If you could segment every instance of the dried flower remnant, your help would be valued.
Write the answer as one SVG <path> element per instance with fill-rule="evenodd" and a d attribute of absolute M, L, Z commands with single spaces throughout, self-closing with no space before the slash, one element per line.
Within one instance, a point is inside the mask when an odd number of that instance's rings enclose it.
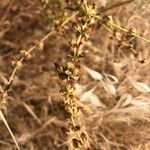
<path fill-rule="evenodd" d="M 110 38 L 116 39 L 118 43 L 117 42 L 116 47 L 119 53 L 122 53 L 122 49 L 127 50 L 132 53 L 133 53 L 135 57 L 141 64 L 145 63 L 145 58 L 141 58 L 140 53 L 139 53 L 135 50 L 136 48 L 137 43 L 137 39 L 143 40 L 144 41 L 148 43 L 150 43 L 150 40 L 144 37 L 139 35 L 136 30 L 137 29 L 133 28 L 128 29 L 128 30 L 123 27 L 116 24 L 112 16 L 103 15 L 105 16 L 98 15 L 93 16 L 98 19 L 99 19 L 99 23 L 97 23 L 101 26 L 99 27 L 103 26 L 106 30 L 112 34 L 112 37 Z M 121 33 L 122 32 L 124 33 Z"/>
<path fill-rule="evenodd" d="M 60 65 L 56 63 L 55 64 L 56 69 L 61 80 L 62 80 L 62 84 L 60 92 L 61 92 L 63 96 L 61 104 L 61 107 L 64 113 L 65 117 L 66 117 L 71 121 L 69 121 L 72 126 L 72 128 L 68 127 L 69 132 L 67 132 L 68 136 L 72 139 L 72 144 L 71 142 L 72 147 L 77 148 L 85 148 L 85 149 L 89 147 L 88 136 L 88 135 L 81 133 L 80 129 L 79 131 L 73 130 L 77 126 L 76 120 L 79 120 L 80 118 L 81 111 L 79 107 L 77 106 L 76 101 L 79 101 L 76 94 L 76 86 L 79 81 L 80 77 L 80 73 L 81 67 L 80 60 L 84 55 L 85 51 L 83 47 L 83 45 L 84 41 L 88 39 L 90 37 L 91 31 L 91 26 L 93 26 L 94 20 L 95 20 L 93 16 L 96 15 L 96 10 L 94 5 L 86 1 L 88 0 L 75 0 L 73 1 L 68 1 L 68 5 L 74 7 L 78 11 L 79 11 L 78 19 L 76 23 L 74 23 L 74 28 L 75 38 L 71 40 L 70 44 L 70 48 L 67 51 L 67 60 L 66 64 Z M 72 135 L 73 132 L 73 137 Z"/>

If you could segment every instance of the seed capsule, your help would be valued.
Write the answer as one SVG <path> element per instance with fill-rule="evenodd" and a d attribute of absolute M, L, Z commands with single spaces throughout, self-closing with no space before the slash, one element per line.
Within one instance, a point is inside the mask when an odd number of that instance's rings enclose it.
<path fill-rule="evenodd" d="M 74 139 L 72 140 L 74 148 L 78 148 L 81 147 L 81 143 L 82 145 L 81 141 L 78 140 L 78 139 Z"/>
<path fill-rule="evenodd" d="M 83 139 L 83 142 L 87 141 L 87 135 L 85 133 L 81 133 L 81 136 L 80 134 L 82 141 Z"/>
<path fill-rule="evenodd" d="M 28 55 L 28 51 L 24 50 L 21 50 L 20 53 L 22 56 L 22 57 L 26 57 Z"/>
<path fill-rule="evenodd" d="M 44 45 L 43 41 L 40 41 L 38 47 L 39 45 L 39 50 L 42 51 L 44 47 Z"/>

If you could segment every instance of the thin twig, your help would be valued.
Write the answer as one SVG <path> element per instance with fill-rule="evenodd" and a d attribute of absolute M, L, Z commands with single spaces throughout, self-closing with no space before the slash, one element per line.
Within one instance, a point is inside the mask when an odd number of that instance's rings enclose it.
<path fill-rule="evenodd" d="M 20 150 L 19 146 L 14 135 L 9 126 L 1 110 L 0 111 L 0 119 L 2 119 L 2 120 L 10 134 L 18 150 Z"/>
<path fill-rule="evenodd" d="M 54 27 L 51 31 L 38 42 L 35 44 L 37 45 L 35 45 L 28 50 L 27 49 L 28 55 L 33 51 L 33 50 L 39 46 L 40 42 L 43 42 L 47 39 L 52 35 L 56 33 L 57 33 L 55 28 Z M 12 72 L 9 79 L 8 85 L 10 85 L 13 80 L 14 76 L 16 73 L 18 69 L 18 65 L 17 67 L 16 65 Z M 63 22 L 60 26 L 61 27 L 62 27 L 66 24 L 79 13 L 77 12 L 75 13 Z M 23 62 L 25 58 L 24 57 L 20 60 L 21 64 Z"/>
<path fill-rule="evenodd" d="M 127 33 L 130 32 L 128 30 L 120 26 L 113 22 L 109 22 L 107 23 L 113 27 L 115 27 L 115 28 Z M 135 33 L 133 33 L 134 36 L 148 43 L 150 43 L 150 40 L 146 38 Z M 100 16 L 93 16 L 96 18 L 100 20 L 102 20 L 102 17 Z"/>
<path fill-rule="evenodd" d="M 114 27 L 122 31 L 127 32 L 128 32 L 128 30 L 112 22 L 110 24 Z M 150 40 L 145 38 L 146 37 L 143 37 L 135 33 L 133 33 L 134 36 L 146 42 L 150 43 Z"/>
<path fill-rule="evenodd" d="M 100 10 L 99 12 L 102 13 L 108 11 L 112 9 L 116 9 L 116 8 L 121 6 L 135 1 L 136 0 L 128 0 L 124 2 L 120 2 L 111 6 Z"/>

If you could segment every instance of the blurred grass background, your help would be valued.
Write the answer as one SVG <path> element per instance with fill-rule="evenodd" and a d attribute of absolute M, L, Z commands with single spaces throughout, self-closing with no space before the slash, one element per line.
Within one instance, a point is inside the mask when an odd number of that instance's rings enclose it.
<path fill-rule="evenodd" d="M 23 150 L 62 150 L 68 149 L 61 143 L 65 142 L 64 137 L 61 131 L 61 126 L 66 124 L 59 116 L 60 112 L 58 107 L 59 97 L 59 80 L 53 64 L 56 62 L 64 61 L 65 55 L 65 50 L 72 33 L 71 22 L 64 26 L 65 37 L 58 35 L 53 35 L 46 41 L 42 52 L 34 51 L 32 59 L 25 62 L 21 70 L 16 75 L 12 88 L 13 90 L 9 93 L 6 117 L 8 123 L 20 145 Z M 2 0 L 0 3 L 0 81 L 1 85 L 5 84 L 5 78 L 9 77 L 12 70 L 11 63 L 12 59 L 18 58 L 20 50 L 24 49 L 28 49 L 34 45 L 39 40 L 51 30 L 55 23 L 64 22 L 72 13 L 65 9 L 65 4 L 64 0 L 50 0 L 48 6 L 47 11 L 45 11 L 42 3 L 38 0 Z M 108 94 L 100 87 L 96 89 L 96 93 L 106 105 L 108 110 L 116 104 L 119 97 L 124 93 L 130 92 L 134 97 L 141 95 L 150 99 L 150 94 L 141 94 L 132 87 L 126 79 L 126 75 L 131 76 L 135 79 L 150 85 L 150 54 L 149 43 L 136 39 L 136 50 L 144 60 L 144 63 L 140 63 L 138 59 L 134 57 L 130 51 L 125 50 L 121 53 L 116 52 L 116 41 L 111 39 L 111 35 L 103 28 L 93 30 L 92 38 L 84 45 L 89 52 L 83 60 L 83 64 L 98 71 L 105 72 L 117 76 L 120 82 L 117 88 L 117 96 L 115 97 Z M 150 150 L 150 136 L 149 120 L 144 121 L 139 118 L 133 121 L 130 125 L 121 121 L 109 122 L 110 116 L 101 109 L 89 104 L 84 104 L 92 110 L 92 114 L 85 113 L 85 117 L 86 127 L 93 139 L 93 150 L 133 150 Z M 139 35 L 149 38 L 150 32 L 150 0 L 96 0 L 95 2 L 100 14 L 105 15 L 112 15 L 117 23 L 126 28 L 135 27 Z M 7 130 L 2 122 L 0 122 L 0 150 L 14 150 L 15 146 Z M 80 83 L 86 85 L 92 85 L 93 82 L 83 71 Z M 104 118 L 101 121 L 101 116 L 108 118 L 108 120 Z M 106 135 L 107 140 L 101 136 Z M 115 118 L 115 114 L 111 116 Z"/>

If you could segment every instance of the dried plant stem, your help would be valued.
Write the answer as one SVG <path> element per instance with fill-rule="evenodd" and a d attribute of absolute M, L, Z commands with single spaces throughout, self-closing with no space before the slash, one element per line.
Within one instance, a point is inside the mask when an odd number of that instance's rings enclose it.
<path fill-rule="evenodd" d="M 51 31 L 38 42 L 35 44 L 37 45 L 35 45 L 29 49 L 27 51 L 27 55 L 28 55 L 36 48 L 40 45 L 40 43 L 45 41 L 46 40 L 52 35 L 58 32 L 56 30 L 54 27 Z M 12 72 L 10 76 L 8 84 L 12 84 L 11 83 L 13 80 L 14 76 L 19 68 L 20 67 L 16 66 L 15 67 Z M 77 11 L 76 13 L 75 13 L 65 20 L 60 26 L 61 27 L 62 27 L 75 17 L 78 13 Z M 20 62 L 22 63 L 25 59 L 25 57 L 21 58 Z"/>
<path fill-rule="evenodd" d="M 20 150 L 19 146 L 14 135 L 9 126 L 1 110 L 0 111 L 0 120 L 1 118 L 4 123 L 12 138 L 15 143 L 16 146 L 18 150 Z"/>
<path fill-rule="evenodd" d="M 112 21 L 106 20 L 109 22 L 107 22 L 110 26 L 115 27 L 115 28 L 127 33 L 130 31 L 118 25 Z M 146 38 L 135 33 L 132 33 L 134 36 L 148 43 L 150 43 L 150 40 Z M 93 16 L 97 19 L 101 20 L 102 22 L 103 20 L 103 18 L 97 15 Z"/>
<path fill-rule="evenodd" d="M 121 41 L 121 45 L 125 46 L 126 47 L 130 46 L 126 43 L 122 41 L 121 40 L 121 39 L 116 36 L 115 35 L 115 39 L 118 41 Z M 111 30 L 110 28 L 109 28 L 105 25 L 102 26 L 107 30 L 107 31 L 113 35 L 114 34 Z M 137 54 L 135 50 L 131 47 L 130 50 L 135 54 Z"/>
<path fill-rule="evenodd" d="M 112 22 L 110 24 L 114 27 L 118 29 L 127 33 L 128 31 L 128 30 Z M 148 43 L 150 43 L 150 40 L 137 34 L 133 33 L 134 36 Z"/>
<path fill-rule="evenodd" d="M 20 57 L 22 58 L 18 61 L 17 62 L 10 76 L 7 84 L 7 88 L 2 92 L 2 97 L 4 98 L 7 94 L 10 89 L 10 86 L 13 80 L 16 73 L 22 64 L 24 60 L 25 60 L 27 56 L 29 56 L 34 49 L 39 47 L 41 43 L 42 43 L 52 35 L 58 32 L 56 30 L 54 27 L 51 31 L 38 42 L 35 44 L 37 45 L 35 45 L 29 49 L 24 52 L 26 52 L 26 56 L 24 57 Z M 15 138 L 10 128 L 9 127 L 9 126 L 1 110 L 3 108 L 0 108 L 0 116 L 5 125 L 10 133 L 15 143 L 17 148 L 19 149 L 17 150 L 20 150 Z M 62 27 L 75 17 L 78 13 L 77 11 L 76 13 L 75 13 L 72 15 L 61 24 L 60 27 Z M 2 99 L 2 101 L 6 101 L 6 99 Z"/>
<path fill-rule="evenodd" d="M 55 64 L 58 74 L 61 80 L 62 80 L 61 93 L 63 95 L 61 103 L 61 107 L 64 113 L 64 116 L 69 119 L 67 119 L 69 123 L 68 122 L 68 126 L 66 129 L 68 136 L 69 139 L 72 139 L 67 141 L 71 142 L 70 145 L 73 149 L 80 148 L 85 149 L 90 147 L 89 140 L 88 136 L 85 131 L 81 130 L 82 126 L 84 126 L 85 125 L 81 125 L 76 121 L 81 119 L 80 114 L 82 113 L 81 110 L 77 105 L 77 101 L 79 101 L 78 97 L 76 95 L 76 91 L 75 84 L 79 83 L 80 75 L 81 64 L 80 60 L 82 56 L 83 57 L 85 52 L 83 48 L 83 44 L 89 37 L 93 28 L 93 26 L 95 22 L 95 20 L 93 16 L 94 14 L 95 16 L 96 12 L 94 4 L 89 3 L 87 0 L 77 0 L 73 1 L 70 1 L 69 4 L 70 4 L 77 8 L 79 15 L 77 16 L 78 20 L 74 23 L 73 29 L 75 37 L 73 37 L 69 44 L 70 44 L 70 46 L 67 51 L 67 56 L 66 63 L 60 65 L 56 63 Z"/>
<path fill-rule="evenodd" d="M 121 6 L 124 5 L 128 4 L 135 1 L 136 0 L 126 0 L 128 1 L 118 2 L 118 3 L 111 6 L 107 8 L 100 10 L 100 14 L 101 13 L 114 9 L 116 9 L 116 8 Z"/>

